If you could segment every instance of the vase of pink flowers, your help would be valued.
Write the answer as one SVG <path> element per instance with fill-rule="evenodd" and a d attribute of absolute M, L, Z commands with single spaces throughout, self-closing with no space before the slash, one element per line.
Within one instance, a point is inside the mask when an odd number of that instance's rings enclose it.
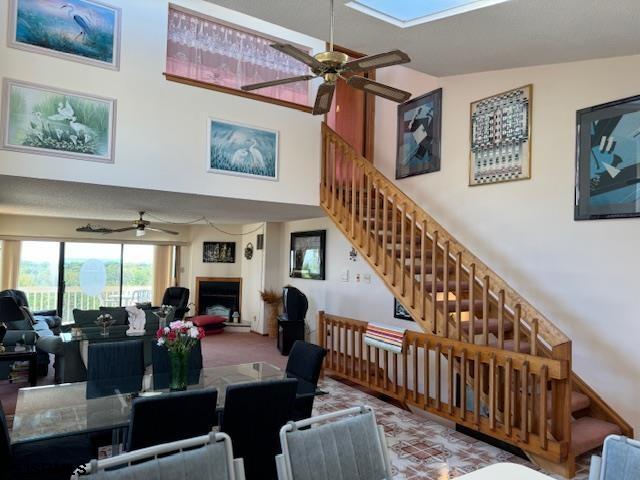
<path fill-rule="evenodd" d="M 158 330 L 156 336 L 158 345 L 163 346 L 167 348 L 170 362 L 170 389 L 173 391 L 186 390 L 187 385 L 188 363 L 189 356 L 191 351 L 204 335 L 204 330 L 196 326 L 190 321 L 177 320 L 172 322 L 167 326 Z"/>

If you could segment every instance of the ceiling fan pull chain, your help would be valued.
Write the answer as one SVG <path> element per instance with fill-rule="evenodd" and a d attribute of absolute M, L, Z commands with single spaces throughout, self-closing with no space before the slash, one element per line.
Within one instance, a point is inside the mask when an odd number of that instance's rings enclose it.
<path fill-rule="evenodd" d="M 334 0 L 330 0 L 331 19 L 330 24 L 330 51 L 334 51 Z"/>

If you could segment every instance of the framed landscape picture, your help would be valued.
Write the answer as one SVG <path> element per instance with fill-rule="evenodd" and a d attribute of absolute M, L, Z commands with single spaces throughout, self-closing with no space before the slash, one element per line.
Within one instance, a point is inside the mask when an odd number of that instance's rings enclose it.
<path fill-rule="evenodd" d="M 310 74 L 309 69 L 305 64 L 270 47 L 274 43 L 292 43 L 291 41 L 269 36 L 177 5 L 170 4 L 168 16 L 166 70 L 165 77 L 170 80 L 210 89 L 311 112 L 311 82 L 298 82 L 265 88 L 249 92 L 241 91 L 241 86 L 273 80 Z M 303 45 L 293 44 L 298 48 L 309 54 L 313 54 L 312 49 Z"/>
<path fill-rule="evenodd" d="M 531 108 L 533 85 L 527 85 L 471 103 L 471 117 L 470 186 L 497 183 L 531 178 Z"/>
<path fill-rule="evenodd" d="M 278 132 L 266 129 L 214 119 L 209 119 L 207 133 L 208 141 L 207 150 L 208 154 L 207 167 L 208 172 L 240 175 L 271 180 L 278 180 Z"/>
<path fill-rule="evenodd" d="M 45 54 L 115 70 L 119 69 L 121 9 L 93 0 L 67 0 L 61 1 L 23 0 L 10 0 L 9 46 L 16 48 Z"/>
<path fill-rule="evenodd" d="M 116 105 L 115 100 L 13 80 L 5 79 L 3 83 L 2 121 L 2 148 L 23 152 L 111 163 L 114 159 L 114 140 Z"/>
<path fill-rule="evenodd" d="M 395 298 L 394 299 L 394 318 L 410 321 L 414 321 L 410 314 L 399 301 Z"/>
<path fill-rule="evenodd" d="M 422 174 L 440 171 L 441 153 L 442 92 L 441 88 L 416 98 L 398 106 L 398 115 L 396 171 L 396 179 L 399 179 Z"/>
<path fill-rule="evenodd" d="M 325 260 L 326 230 L 319 231 L 297 232 L 291 233 L 290 254 L 290 277 L 318 280 L 325 280 Z"/>
<path fill-rule="evenodd" d="M 640 96 L 627 98 L 577 111 L 577 144 L 576 161 L 575 220 L 582 220 L 633 217 L 640 217 Z"/>
<path fill-rule="evenodd" d="M 235 254 L 236 246 L 235 242 L 203 242 L 203 263 L 235 263 Z"/>

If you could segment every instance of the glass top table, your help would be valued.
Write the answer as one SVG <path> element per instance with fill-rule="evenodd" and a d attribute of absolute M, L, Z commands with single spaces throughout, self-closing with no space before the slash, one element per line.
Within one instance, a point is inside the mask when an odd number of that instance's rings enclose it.
<path fill-rule="evenodd" d="M 161 376 L 150 373 L 142 376 L 142 387 L 139 392 L 104 396 L 96 398 L 87 398 L 87 382 L 83 382 L 19 389 L 11 437 L 13 444 L 80 433 L 120 428 L 127 426 L 132 402 L 135 398 L 161 395 L 169 392 L 168 388 L 156 388 L 168 385 L 166 375 Z M 285 378 L 284 372 L 275 366 L 262 362 L 245 364 L 207 368 L 191 373 L 192 382 L 187 389 L 217 388 L 218 392 L 218 408 L 223 408 L 227 385 L 266 381 Z M 299 385 L 299 391 L 315 396 L 315 385 Z"/>

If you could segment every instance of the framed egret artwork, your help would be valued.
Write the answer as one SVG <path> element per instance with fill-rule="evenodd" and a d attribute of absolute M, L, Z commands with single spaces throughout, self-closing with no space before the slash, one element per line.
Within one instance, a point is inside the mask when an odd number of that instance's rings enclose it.
<path fill-rule="evenodd" d="M 413 99 L 398 106 L 398 117 L 396 171 L 396 180 L 420 174 L 435 172 L 440 170 L 441 154 L 442 88 Z"/>
<path fill-rule="evenodd" d="M 111 69 L 119 70 L 121 9 L 93 0 L 10 0 L 9 46 L 16 48 L 49 55 Z"/>
<path fill-rule="evenodd" d="M 576 157 L 575 220 L 589 220 L 613 218 L 640 217 L 640 96 L 635 96 L 583 109 L 577 112 L 577 152 Z"/>
<path fill-rule="evenodd" d="M 3 80 L 2 122 L 2 148 L 8 150 L 102 162 L 112 163 L 114 158 L 114 141 L 116 106 L 116 100 L 105 98 L 8 79 Z"/>
<path fill-rule="evenodd" d="M 278 180 L 278 132 L 266 129 L 214 119 L 209 119 L 207 133 L 208 140 L 207 147 L 208 156 L 207 163 L 208 172 L 247 176 L 262 179 Z"/>

